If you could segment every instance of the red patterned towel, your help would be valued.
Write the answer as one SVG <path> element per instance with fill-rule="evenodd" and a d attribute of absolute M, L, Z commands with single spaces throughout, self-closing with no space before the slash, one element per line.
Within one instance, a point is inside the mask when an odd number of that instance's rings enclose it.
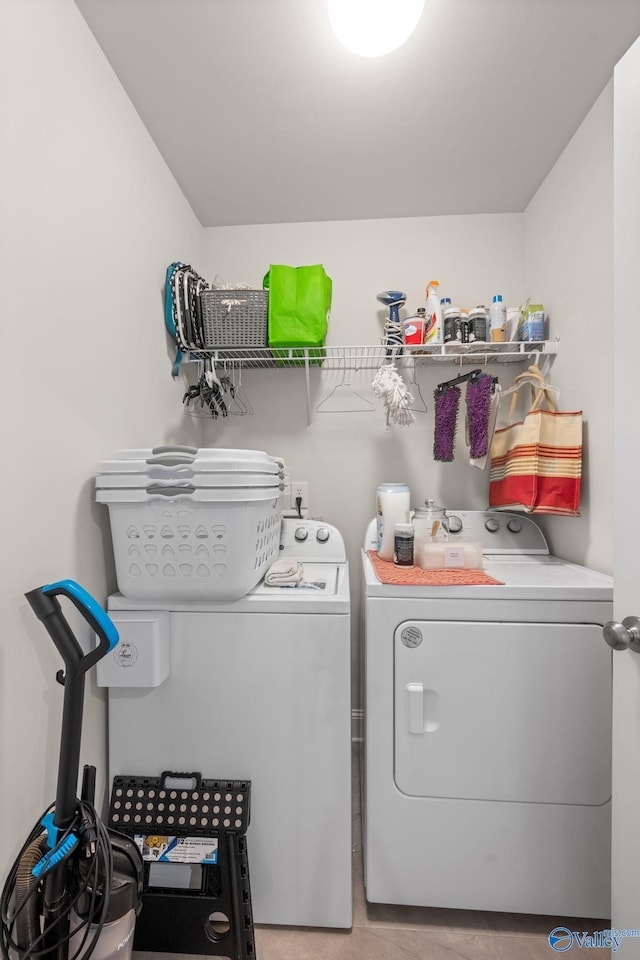
<path fill-rule="evenodd" d="M 462 568 L 430 569 L 426 570 L 414 565 L 407 567 L 398 566 L 390 562 L 381 560 L 375 551 L 370 550 L 368 553 L 378 580 L 383 583 L 413 586 L 417 585 L 436 586 L 501 585 L 503 582 L 491 577 L 482 570 Z"/>

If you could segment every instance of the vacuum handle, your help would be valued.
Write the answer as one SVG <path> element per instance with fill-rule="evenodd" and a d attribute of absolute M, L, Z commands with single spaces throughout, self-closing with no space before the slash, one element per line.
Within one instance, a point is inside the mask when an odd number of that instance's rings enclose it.
<path fill-rule="evenodd" d="M 91 595 L 75 581 L 69 579 L 42 586 L 27 593 L 26 598 L 54 641 L 67 667 L 72 669 L 75 674 L 83 674 L 117 645 L 119 637 L 116 627 L 108 615 Z M 67 624 L 58 601 L 57 596 L 65 596 L 70 600 L 97 635 L 99 640 L 98 646 L 85 655 Z"/>

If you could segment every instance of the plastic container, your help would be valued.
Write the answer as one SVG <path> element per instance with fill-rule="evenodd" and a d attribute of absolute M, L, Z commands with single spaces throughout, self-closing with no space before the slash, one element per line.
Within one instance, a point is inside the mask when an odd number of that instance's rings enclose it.
<path fill-rule="evenodd" d="M 97 919 L 104 909 L 105 890 L 102 875 L 97 882 L 92 872 L 80 862 L 78 883 L 82 891 L 75 897 L 70 916 L 70 938 L 67 951 L 58 950 L 58 954 L 82 960 L 89 956 L 96 960 L 131 960 L 136 920 L 140 910 L 143 881 L 143 863 L 137 846 L 133 840 L 120 833 L 109 831 L 112 862 L 112 874 L 109 892 L 109 901 L 101 928 Z M 89 946 L 99 932 L 98 939 L 92 952 Z"/>
<path fill-rule="evenodd" d="M 96 489 L 127 489 L 132 488 L 145 489 L 151 485 L 198 487 L 215 488 L 219 487 L 258 488 L 270 487 L 280 491 L 285 487 L 279 474 L 244 473 L 239 472 L 223 473 L 215 471 L 209 472 L 195 472 L 189 468 L 162 473 L 157 470 L 150 470 L 147 474 L 127 473 L 109 473 L 96 476 Z"/>
<path fill-rule="evenodd" d="M 488 337 L 488 320 L 486 307 L 483 305 L 479 305 L 469 312 L 469 342 L 486 342 Z"/>
<path fill-rule="evenodd" d="M 377 522 L 377 554 L 383 560 L 392 561 L 394 553 L 394 528 L 396 523 L 407 523 L 409 519 L 410 503 L 410 489 L 406 483 L 383 483 L 378 486 L 376 494 Z"/>
<path fill-rule="evenodd" d="M 434 541 L 420 537 L 415 539 L 414 552 L 414 563 L 422 569 L 482 569 L 483 565 L 482 543 L 478 541 Z"/>
<path fill-rule="evenodd" d="M 278 473 L 284 470 L 283 462 L 261 451 L 239 449 L 193 448 L 177 448 L 136 449 L 120 451 L 116 459 L 104 461 L 98 464 L 98 473 L 128 472 L 147 473 L 149 468 L 173 468 L 191 466 L 195 469 L 226 472 L 239 470 L 247 472 Z"/>
<path fill-rule="evenodd" d="M 394 552 L 393 561 L 395 565 L 402 566 L 412 566 L 414 561 L 414 526 L 410 523 L 396 523 L 394 526 Z"/>
<path fill-rule="evenodd" d="M 470 343 L 470 325 L 469 314 L 467 310 L 461 310 L 460 315 L 455 328 L 455 341 L 462 343 Z"/>
<path fill-rule="evenodd" d="M 545 313 L 542 304 L 527 304 L 522 311 L 522 316 L 519 329 L 519 341 L 540 341 L 544 340 L 545 332 Z"/>
<path fill-rule="evenodd" d="M 443 317 L 443 330 L 444 342 L 446 343 L 455 341 L 461 315 L 459 309 L 454 306 L 449 306 L 444 310 Z"/>
<path fill-rule="evenodd" d="M 442 314 L 440 300 L 438 293 L 439 282 L 431 280 L 426 289 L 427 298 L 426 307 L 426 321 L 423 340 L 424 343 L 443 343 L 443 331 Z"/>
<path fill-rule="evenodd" d="M 257 584 L 268 567 L 278 557 L 282 508 L 280 491 L 273 488 L 200 488 L 154 484 L 144 488 L 118 489 L 96 489 L 96 501 L 108 504 L 118 587 L 124 596 L 134 599 L 194 599 L 228 602 L 241 598 Z"/>
<path fill-rule="evenodd" d="M 403 340 L 405 344 L 412 345 L 423 343 L 424 325 L 424 318 L 419 316 L 413 316 L 403 320 Z"/>
<path fill-rule="evenodd" d="M 506 307 L 503 302 L 502 295 L 495 295 L 493 299 L 489 312 L 490 336 L 492 342 L 506 342 Z"/>

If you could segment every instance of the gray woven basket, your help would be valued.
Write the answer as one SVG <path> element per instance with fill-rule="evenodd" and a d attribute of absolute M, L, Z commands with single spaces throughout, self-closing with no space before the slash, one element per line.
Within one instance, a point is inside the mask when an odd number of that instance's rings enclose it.
<path fill-rule="evenodd" d="M 264 347 L 268 345 L 268 290 L 257 290 L 235 289 L 231 290 L 204 290 L 200 295 L 204 348 L 242 347 Z"/>

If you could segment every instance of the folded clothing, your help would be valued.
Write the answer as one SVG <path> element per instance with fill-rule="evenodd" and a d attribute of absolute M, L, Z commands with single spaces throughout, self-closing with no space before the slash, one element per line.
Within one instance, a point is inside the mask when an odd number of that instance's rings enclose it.
<path fill-rule="evenodd" d="M 303 565 L 298 561 L 292 561 L 284 559 L 278 559 L 269 568 L 265 576 L 265 585 L 270 586 L 276 586 L 296 584 L 300 583 L 303 578 Z"/>

